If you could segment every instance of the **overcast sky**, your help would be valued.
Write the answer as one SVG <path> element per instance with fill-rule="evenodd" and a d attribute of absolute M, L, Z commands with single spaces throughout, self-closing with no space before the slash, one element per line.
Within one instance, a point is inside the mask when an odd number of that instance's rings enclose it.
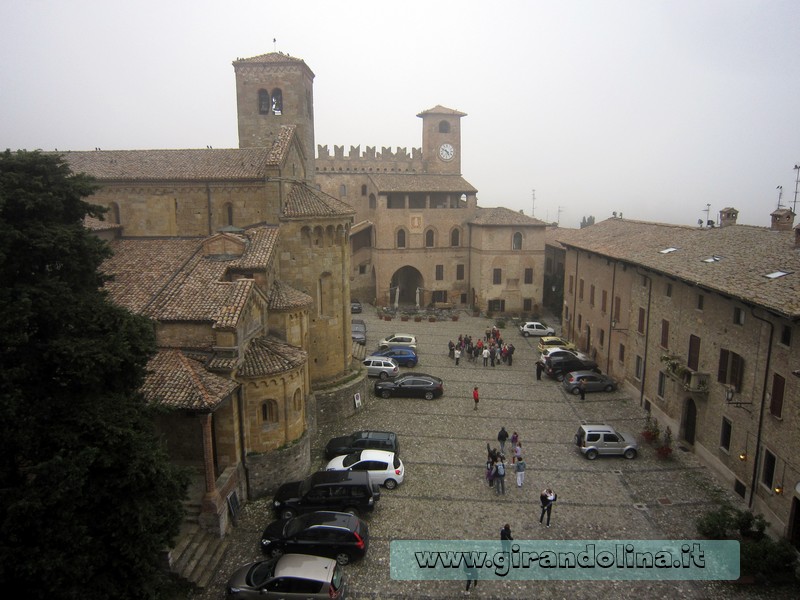
<path fill-rule="evenodd" d="M 783 186 L 783 204 L 793 207 L 800 154 L 800 0 L 570 0 L 483 2 L 468 0 L 339 1 L 325 0 L 140 0 L 125 3 L 106 0 L 5 0 L 0 7 L 0 148 L 60 150 L 238 147 L 233 60 L 278 50 L 303 59 L 315 74 L 316 143 L 334 146 L 421 147 L 421 121 L 415 114 L 439 104 L 468 113 L 462 120 L 462 168 L 464 177 L 477 188 L 480 206 L 505 206 L 574 228 L 586 214 L 605 220 L 614 210 L 628 218 L 693 225 L 729 205 L 740 209 L 739 223 L 767 226 Z"/>

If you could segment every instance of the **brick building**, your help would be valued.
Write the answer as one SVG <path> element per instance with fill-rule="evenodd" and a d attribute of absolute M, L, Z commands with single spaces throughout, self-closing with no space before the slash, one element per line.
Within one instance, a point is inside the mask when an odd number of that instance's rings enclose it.
<path fill-rule="evenodd" d="M 720 226 L 688 227 L 613 218 L 579 230 L 556 230 L 552 235 L 564 249 L 563 332 L 596 359 L 601 368 L 623 382 L 664 428 L 669 425 L 678 444 L 693 451 L 720 474 L 755 512 L 763 512 L 775 532 L 800 545 L 800 320 L 800 227 L 792 228 L 794 213 L 784 208 L 772 213 L 772 228 L 737 225 L 735 208 L 720 212 Z"/>

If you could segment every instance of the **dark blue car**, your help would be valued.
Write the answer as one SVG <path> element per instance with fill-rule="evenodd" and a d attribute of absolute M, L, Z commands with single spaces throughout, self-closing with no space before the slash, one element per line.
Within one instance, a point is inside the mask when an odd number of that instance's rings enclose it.
<path fill-rule="evenodd" d="M 401 348 L 397 347 L 383 350 L 378 349 L 373 354 L 373 356 L 381 356 L 393 358 L 398 365 L 408 367 L 414 367 L 419 363 L 418 356 L 414 350 L 409 348 Z"/>

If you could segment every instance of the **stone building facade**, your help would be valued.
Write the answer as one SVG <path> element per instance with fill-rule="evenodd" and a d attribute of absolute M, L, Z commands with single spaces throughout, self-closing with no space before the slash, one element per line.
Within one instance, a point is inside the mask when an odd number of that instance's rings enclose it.
<path fill-rule="evenodd" d="M 724 209 L 720 227 L 686 227 L 613 218 L 578 231 L 560 230 L 553 235 L 565 249 L 563 332 L 597 360 L 598 364 L 620 381 L 658 421 L 662 429 L 669 426 L 677 443 L 695 452 L 739 493 L 749 508 L 764 514 L 775 532 L 800 545 L 800 335 L 800 300 L 797 279 L 800 268 L 800 228 L 792 228 L 793 212 L 775 211 L 771 228 L 736 225 L 736 209 Z"/>

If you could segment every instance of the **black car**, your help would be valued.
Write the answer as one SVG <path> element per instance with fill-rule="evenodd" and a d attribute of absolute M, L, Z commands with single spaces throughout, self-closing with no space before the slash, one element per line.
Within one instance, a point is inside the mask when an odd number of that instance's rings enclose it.
<path fill-rule="evenodd" d="M 362 305 L 359 300 L 355 299 L 351 299 L 351 313 L 362 313 L 363 309 Z"/>
<path fill-rule="evenodd" d="M 374 391 L 376 395 L 384 398 L 388 398 L 392 396 L 415 397 L 423 397 L 429 400 L 443 395 L 443 380 L 437 377 L 425 374 L 417 373 L 410 373 L 395 378 L 375 382 Z"/>
<path fill-rule="evenodd" d="M 279 487 L 273 499 L 273 510 L 279 518 L 287 519 L 301 514 L 318 511 L 336 511 L 357 514 L 373 511 L 380 496 L 379 486 L 370 484 L 368 471 L 317 471 L 301 481 L 288 482 Z"/>
<path fill-rule="evenodd" d="M 346 436 L 339 437 L 331 439 L 327 444 L 325 450 L 326 459 L 330 460 L 335 457 L 348 454 L 365 449 L 372 449 L 388 451 L 397 454 L 399 451 L 399 442 L 396 434 L 392 432 L 378 431 L 359 431 Z"/>
<path fill-rule="evenodd" d="M 348 513 L 319 511 L 299 516 L 294 518 L 274 521 L 265 528 L 261 540 L 261 549 L 263 553 L 274 557 L 289 553 L 294 553 L 334 558 L 341 566 L 363 557 L 368 549 L 369 537 L 367 524 L 357 517 Z"/>
<path fill-rule="evenodd" d="M 594 371 L 600 373 L 599 368 L 597 363 L 590 359 L 584 359 L 576 356 L 572 357 L 563 356 L 559 357 L 549 357 L 545 359 L 544 369 L 547 375 L 561 382 L 567 374 L 574 371 Z"/>

